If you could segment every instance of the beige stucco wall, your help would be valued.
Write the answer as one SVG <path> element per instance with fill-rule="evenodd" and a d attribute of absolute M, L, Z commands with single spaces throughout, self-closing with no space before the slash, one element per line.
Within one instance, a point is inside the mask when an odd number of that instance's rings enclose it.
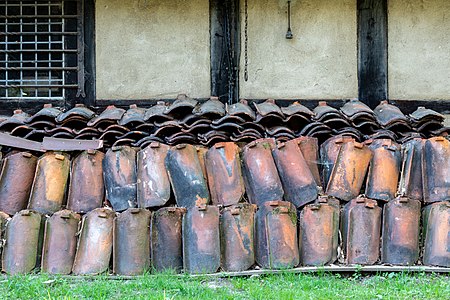
<path fill-rule="evenodd" d="M 154 0 L 96 0 L 96 90 L 98 99 L 130 99 L 173 98 L 179 93 L 185 93 L 193 97 L 207 97 L 210 93 L 210 59 L 209 0 L 168 0 L 164 1 Z"/>
<path fill-rule="evenodd" d="M 250 98 L 296 98 L 319 99 L 350 98 L 357 97 L 358 92 L 357 83 L 357 39 L 356 0 L 293 0 L 291 5 L 292 27 L 294 39 L 290 40 L 285 39 L 287 28 L 287 1 L 279 0 L 248 0 L 248 81 L 244 82 L 244 25 L 245 15 L 241 15 L 242 49 L 241 56 L 240 89 L 241 97 Z M 241 13 L 244 12 L 244 1 L 242 1 Z"/>
<path fill-rule="evenodd" d="M 389 0 L 388 28 L 389 46 L 389 76 L 389 98 L 394 99 L 450 99 L 450 1 L 446 0 Z"/>

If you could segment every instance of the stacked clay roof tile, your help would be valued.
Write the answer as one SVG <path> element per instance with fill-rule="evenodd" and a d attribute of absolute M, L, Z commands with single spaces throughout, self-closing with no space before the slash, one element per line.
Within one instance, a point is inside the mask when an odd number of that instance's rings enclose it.
<path fill-rule="evenodd" d="M 312 111 L 296 101 L 282 107 L 270 99 L 256 104 L 243 100 L 234 104 L 224 104 L 214 97 L 202 103 L 181 94 L 172 104 L 161 101 L 146 109 L 133 105 L 126 109 L 110 106 L 98 113 L 80 104 L 64 112 L 47 104 L 33 116 L 19 110 L 1 120 L 2 166 L 0 177 L 0 219 L 6 241 L 2 253 L 2 270 L 9 274 L 28 273 L 39 266 L 43 272 L 57 274 L 97 274 L 107 272 L 112 257 L 112 273 L 123 275 L 140 275 L 152 267 L 159 271 L 169 269 L 191 273 L 213 273 L 219 271 L 242 271 L 254 268 L 282 269 L 300 266 L 393 264 L 406 266 L 420 264 L 450 268 L 450 152 L 449 129 L 443 125 L 444 117 L 435 111 L 419 107 L 413 114 L 405 115 L 395 106 L 383 101 L 373 110 L 358 100 L 352 100 L 341 107 L 332 107 L 321 101 Z"/>

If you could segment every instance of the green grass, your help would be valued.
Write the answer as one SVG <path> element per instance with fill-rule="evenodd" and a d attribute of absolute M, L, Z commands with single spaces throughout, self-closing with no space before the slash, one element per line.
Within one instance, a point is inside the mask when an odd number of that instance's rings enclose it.
<path fill-rule="evenodd" d="M 291 274 L 287 274 L 233 278 L 217 278 L 178 276 L 172 276 L 168 274 L 152 275 L 143 276 L 132 280 L 112 280 L 104 276 L 82 279 L 76 278 L 40 276 L 18 276 L 0 279 L 0 298 L 5 299 L 365 299 L 450 299 L 450 278 L 445 276 L 420 274 L 394 273 L 380 274 L 366 277 L 358 273 L 345 277 L 338 274 Z"/>

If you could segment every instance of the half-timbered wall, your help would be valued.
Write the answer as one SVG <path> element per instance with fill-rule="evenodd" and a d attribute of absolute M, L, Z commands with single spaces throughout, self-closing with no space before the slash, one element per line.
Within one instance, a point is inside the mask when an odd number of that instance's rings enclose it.
<path fill-rule="evenodd" d="M 96 89 L 97 99 L 136 99 L 175 98 L 178 93 L 186 93 L 193 97 L 207 97 L 210 93 L 210 59 L 209 0 L 168 0 L 164 1 L 154 0 L 96 0 Z"/>
<path fill-rule="evenodd" d="M 240 75 L 240 96 L 246 98 L 265 98 L 269 97 L 280 98 L 327 99 L 353 98 L 358 96 L 357 61 L 357 9 L 356 0 L 341 0 L 337 1 L 321 0 L 313 0 L 291 1 L 291 16 L 293 39 L 289 40 L 285 38 L 287 27 L 287 1 L 269 0 L 248 0 L 248 82 L 244 79 L 245 61 L 245 0 L 241 0 L 241 52 Z"/>
<path fill-rule="evenodd" d="M 389 99 L 416 99 L 450 99 L 450 1 L 444 0 L 425 1 L 421 0 L 388 0 L 388 75 Z"/>

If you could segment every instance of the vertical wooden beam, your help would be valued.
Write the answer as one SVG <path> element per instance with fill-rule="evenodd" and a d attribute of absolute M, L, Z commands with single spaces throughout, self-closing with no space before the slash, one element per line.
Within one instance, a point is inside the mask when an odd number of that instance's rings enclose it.
<path fill-rule="evenodd" d="M 85 48 L 84 46 L 85 53 L 84 57 L 85 75 L 85 90 L 86 96 L 84 99 L 84 104 L 87 106 L 95 106 L 96 94 L 95 84 L 96 80 L 96 66 L 95 29 L 95 0 L 82 0 L 85 1 L 84 12 L 84 24 Z"/>
<path fill-rule="evenodd" d="M 83 34 L 83 56 L 82 60 L 84 65 L 84 82 L 75 79 L 82 74 L 76 74 L 77 76 L 70 75 L 69 79 L 71 84 L 72 83 L 84 84 L 84 94 L 78 93 L 77 89 L 67 90 L 65 102 L 65 106 L 68 110 L 78 103 L 81 103 L 91 107 L 95 105 L 95 96 L 96 98 L 95 89 L 95 0 L 82 0 L 77 4 L 84 9 L 80 10 L 77 12 L 82 15 L 82 22 L 78 22 L 84 27 L 82 28 Z M 77 40 L 80 42 L 81 38 Z M 80 55 L 76 58 L 79 59 Z"/>
<path fill-rule="evenodd" d="M 210 42 L 211 47 L 210 51 L 211 83 L 211 95 L 220 97 L 221 101 L 231 103 L 236 102 L 238 98 L 239 60 L 240 49 L 239 48 L 240 43 L 239 24 L 239 0 L 210 0 Z"/>
<path fill-rule="evenodd" d="M 387 18 L 387 0 L 357 0 L 358 16 L 358 71 L 359 93 L 359 99 L 368 105 L 373 108 L 378 105 L 380 100 L 388 99 L 388 49 L 387 45 L 388 41 Z"/>

